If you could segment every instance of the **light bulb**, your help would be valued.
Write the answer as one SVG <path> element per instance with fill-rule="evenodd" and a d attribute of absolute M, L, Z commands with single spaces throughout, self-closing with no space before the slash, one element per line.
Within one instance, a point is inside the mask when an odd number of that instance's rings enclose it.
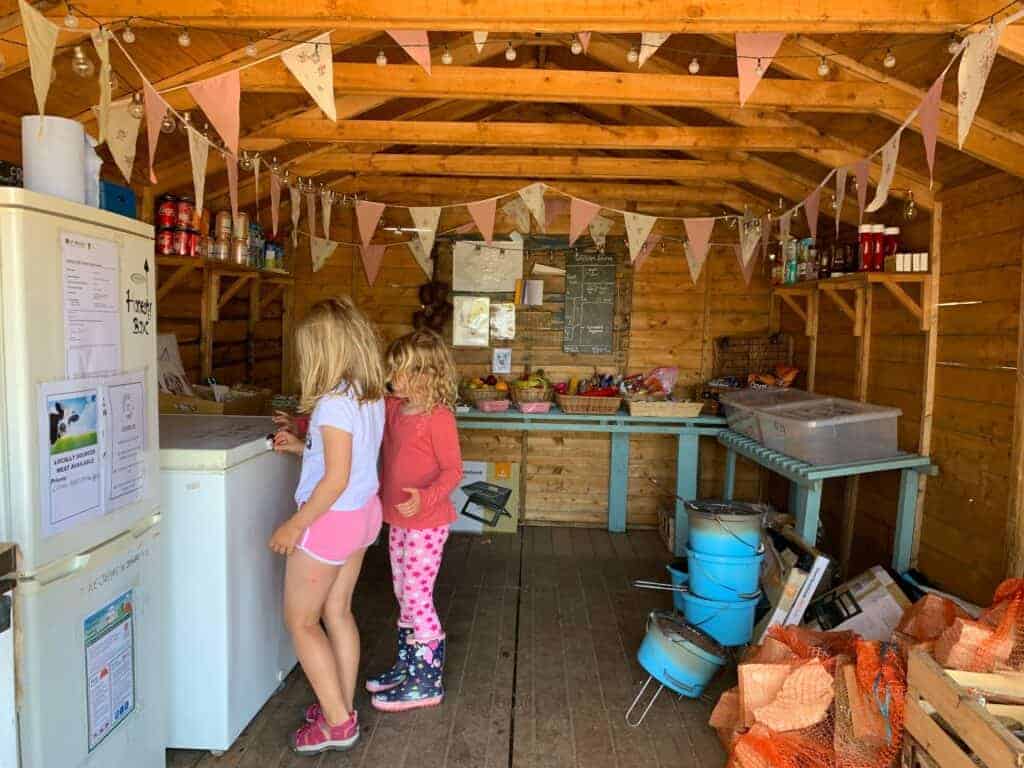
<path fill-rule="evenodd" d="M 441 60 L 442 64 L 447 65 L 451 65 L 453 62 L 453 57 L 447 45 L 445 45 L 442 52 L 441 56 Z"/>
<path fill-rule="evenodd" d="M 243 152 L 239 164 L 240 169 L 247 172 L 252 170 L 254 166 L 253 157 L 247 152 Z"/>
<path fill-rule="evenodd" d="M 145 112 L 141 94 L 137 92 L 133 95 L 130 109 L 130 113 L 133 118 L 140 119 L 144 116 Z"/>
<path fill-rule="evenodd" d="M 111 70 L 109 78 L 109 85 L 112 92 L 117 90 L 120 86 L 120 82 L 116 74 Z"/>
<path fill-rule="evenodd" d="M 701 66 L 699 60 L 695 57 L 691 59 L 691 60 L 688 66 L 688 70 L 691 75 L 695 75 L 700 72 Z"/>
<path fill-rule="evenodd" d="M 893 69 L 896 65 L 896 58 L 890 47 L 887 51 L 883 60 L 883 66 L 888 69 Z"/>
<path fill-rule="evenodd" d="M 821 77 L 827 77 L 830 73 L 830 66 L 827 59 L 823 56 L 821 58 L 817 68 L 817 74 Z"/>
<path fill-rule="evenodd" d="M 169 113 L 166 113 L 162 119 L 160 129 L 163 134 L 172 134 L 175 132 L 176 122 L 173 116 Z"/>
<path fill-rule="evenodd" d="M 512 45 L 510 40 L 507 44 L 507 47 L 505 51 L 505 57 L 507 61 L 515 61 L 517 57 L 517 53 L 514 47 Z"/>
<path fill-rule="evenodd" d="M 904 219 L 908 222 L 914 221 L 917 217 L 918 211 L 916 203 L 912 191 L 908 190 L 907 193 L 907 198 L 904 205 L 902 213 Z"/>
<path fill-rule="evenodd" d="M 130 26 L 126 26 L 122 33 L 122 41 L 126 44 L 133 44 L 136 40 L 136 36 L 134 32 Z"/>
<path fill-rule="evenodd" d="M 387 65 L 388 61 L 387 57 L 383 50 L 379 50 L 375 60 L 377 65 L 383 67 Z"/>
<path fill-rule="evenodd" d="M 180 33 L 177 39 L 179 46 L 183 48 L 188 48 L 191 44 L 192 40 L 188 29 L 184 28 Z"/>
<path fill-rule="evenodd" d="M 72 72 L 83 79 L 91 77 L 95 74 L 95 66 L 91 60 L 86 56 L 81 46 L 75 46 L 72 63 Z"/>
<path fill-rule="evenodd" d="M 252 58 L 256 58 L 259 52 L 255 42 L 250 40 L 245 48 L 245 52 L 248 57 Z"/>
<path fill-rule="evenodd" d="M 959 39 L 955 35 L 951 35 L 947 48 L 949 54 L 953 55 L 957 54 L 960 50 L 961 44 Z"/>
<path fill-rule="evenodd" d="M 628 51 L 626 56 L 628 63 L 637 63 L 639 59 L 639 51 L 636 46 L 632 46 Z"/>
<path fill-rule="evenodd" d="M 79 25 L 79 21 L 78 17 L 74 13 L 70 6 L 68 12 L 64 18 L 64 26 L 69 29 L 76 29 Z"/>
<path fill-rule="evenodd" d="M 765 70 L 762 59 L 758 58 L 756 62 L 755 69 L 755 73 L 760 76 L 764 75 Z"/>
<path fill-rule="evenodd" d="M 181 114 L 181 131 L 184 135 L 188 136 L 188 131 L 192 124 L 191 121 L 191 112 L 186 111 Z"/>
<path fill-rule="evenodd" d="M 581 42 L 578 37 L 574 34 L 570 47 L 571 53 L 574 55 L 580 55 L 583 51 L 583 46 Z"/>

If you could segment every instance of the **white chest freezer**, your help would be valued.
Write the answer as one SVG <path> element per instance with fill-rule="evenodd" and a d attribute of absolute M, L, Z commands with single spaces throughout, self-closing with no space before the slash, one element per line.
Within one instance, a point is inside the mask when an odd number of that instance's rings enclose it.
<path fill-rule="evenodd" d="M 266 448 L 266 438 L 273 428 L 269 418 L 196 415 L 165 415 L 160 418 L 161 489 L 165 536 L 165 613 L 170 631 L 165 648 L 167 663 L 168 747 L 226 751 L 296 664 L 293 648 L 283 622 L 284 558 L 271 552 L 266 544 L 276 527 L 294 512 L 293 496 L 300 468 L 296 457 L 279 455 Z"/>

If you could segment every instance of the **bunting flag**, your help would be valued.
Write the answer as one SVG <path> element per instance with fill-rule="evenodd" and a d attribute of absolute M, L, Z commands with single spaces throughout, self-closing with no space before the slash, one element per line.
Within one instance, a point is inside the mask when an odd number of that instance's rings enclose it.
<path fill-rule="evenodd" d="M 623 212 L 631 263 L 636 261 L 639 251 L 647 240 L 653 227 L 657 221 L 657 217 L 631 212 Z"/>
<path fill-rule="evenodd" d="M 356 213 L 358 228 L 363 246 L 368 247 L 372 239 L 386 206 L 384 203 L 373 202 L 362 200 L 356 200 Z"/>
<path fill-rule="evenodd" d="M 424 250 L 424 246 L 419 238 L 410 238 L 406 243 L 411 254 L 428 279 L 433 279 L 433 260 L 429 254 Z"/>
<path fill-rule="evenodd" d="M 878 210 L 885 204 L 896 169 L 902 130 L 898 130 L 882 148 L 882 166 L 874 198 L 865 210 L 870 213 Z"/>
<path fill-rule="evenodd" d="M 818 217 L 822 187 L 818 186 L 804 201 L 804 210 L 811 239 L 817 239 L 818 223 Z"/>
<path fill-rule="evenodd" d="M 761 254 L 762 260 L 767 261 L 770 243 L 771 225 L 771 218 L 770 214 L 765 214 L 761 220 Z"/>
<path fill-rule="evenodd" d="M 857 186 L 857 190 L 859 217 L 859 222 L 862 223 L 865 210 L 866 199 L 868 187 L 870 160 L 866 158 L 859 161 L 854 165 L 855 179 Z"/>
<path fill-rule="evenodd" d="M 147 80 L 143 80 L 143 97 L 147 126 L 147 135 L 149 151 L 149 168 L 150 182 L 155 185 L 157 181 L 154 170 L 155 154 L 161 131 L 161 123 L 168 109 L 168 105 Z"/>
<path fill-rule="evenodd" d="M 301 213 L 301 199 L 300 190 L 294 185 L 289 187 L 290 203 L 290 208 L 292 227 L 291 235 L 292 239 L 293 247 L 296 247 L 298 243 L 298 225 Z"/>
<path fill-rule="evenodd" d="M 754 271 L 754 267 L 756 263 L 756 257 L 752 258 L 745 262 L 743 258 L 741 245 L 734 246 L 736 257 L 740 266 L 745 285 L 749 286 Z"/>
<path fill-rule="evenodd" d="M 281 189 L 281 185 L 280 178 L 276 172 L 272 170 L 270 179 L 271 201 L 272 237 L 276 237 L 279 229 L 279 221 Z"/>
<path fill-rule="evenodd" d="M 643 66 L 646 62 L 670 36 L 670 33 L 643 32 L 641 36 L 641 43 L 638 60 L 638 68 Z"/>
<path fill-rule="evenodd" d="M 518 194 L 542 230 L 546 225 L 546 220 L 544 196 L 545 184 L 537 182 L 519 190 Z"/>
<path fill-rule="evenodd" d="M 382 263 L 384 252 L 387 246 L 383 244 L 372 244 L 374 245 L 364 246 L 360 248 L 365 273 L 367 278 L 368 284 L 372 287 L 375 283 Z"/>
<path fill-rule="evenodd" d="M 742 108 L 760 81 L 770 65 L 785 35 L 784 33 L 735 33 L 735 42 L 739 88 L 739 102 Z"/>
<path fill-rule="evenodd" d="M 779 219 L 780 243 L 784 244 L 790 239 L 791 221 L 793 211 L 792 209 L 780 215 Z"/>
<path fill-rule="evenodd" d="M 502 206 L 502 212 L 512 220 L 514 225 L 515 230 L 523 234 L 529 234 L 530 230 L 530 212 L 521 198 L 517 197 L 510 200 Z"/>
<path fill-rule="evenodd" d="M 90 32 L 90 36 L 100 62 L 99 73 L 99 86 L 100 98 L 98 108 L 98 142 L 103 144 L 107 140 L 109 113 L 111 101 L 111 69 L 109 49 L 109 40 L 106 28 L 100 27 Z"/>
<path fill-rule="evenodd" d="M 416 229 L 416 239 L 420 243 L 423 253 L 429 258 L 432 251 L 441 214 L 441 207 L 411 207 L 409 210 L 411 218 Z"/>
<path fill-rule="evenodd" d="M 320 193 L 322 213 L 322 223 L 325 238 L 330 238 L 330 230 L 332 211 L 335 198 L 335 192 L 328 187 L 324 187 Z"/>
<path fill-rule="evenodd" d="M 562 197 L 556 197 L 549 201 L 545 201 L 545 221 L 546 227 L 551 227 L 560 217 L 568 214 L 569 208 L 569 201 Z"/>
<path fill-rule="evenodd" d="M 650 255 L 663 239 L 661 235 L 655 234 L 651 234 L 640 249 L 633 264 L 634 270 L 639 270 Z"/>
<path fill-rule="evenodd" d="M 318 272 L 324 265 L 328 259 L 332 256 L 339 244 L 329 239 L 324 239 L 316 237 L 311 234 L 310 239 L 310 248 L 313 272 Z"/>
<path fill-rule="evenodd" d="M 578 238 L 590 225 L 600 210 L 602 206 L 579 198 L 573 197 L 570 201 L 569 246 L 571 246 Z"/>
<path fill-rule="evenodd" d="M 333 121 L 337 121 L 333 76 L 333 51 L 330 32 L 326 32 L 318 37 L 282 52 L 280 58 L 288 69 L 308 93 L 327 118 Z"/>
<path fill-rule="evenodd" d="M 999 42 L 1005 23 L 1001 22 L 991 28 L 966 36 L 962 43 L 962 51 L 958 74 L 958 146 L 962 149 L 974 120 L 989 75 L 998 51 Z"/>
<path fill-rule="evenodd" d="M 130 184 L 137 148 L 137 141 L 141 120 L 135 117 L 131 112 L 132 100 L 123 100 L 112 105 L 108 117 L 108 127 L 107 144 L 115 163 L 124 177 L 126 182 Z"/>
<path fill-rule="evenodd" d="M 684 218 L 684 225 L 688 238 L 686 254 L 693 282 L 697 282 L 707 256 L 710 241 L 710 237 L 714 227 L 715 219 L 710 217 L 703 218 Z"/>
<path fill-rule="evenodd" d="M 592 32 L 577 32 L 576 36 L 582 46 L 584 53 L 588 53 Z"/>
<path fill-rule="evenodd" d="M 187 130 L 195 199 L 195 210 L 201 211 L 204 204 L 204 195 L 209 149 L 210 145 L 202 135 L 189 125 Z"/>
<path fill-rule="evenodd" d="M 425 30 L 387 30 L 388 35 L 399 45 L 403 48 L 410 57 L 425 70 L 427 74 L 431 75 L 431 56 L 428 35 Z"/>
<path fill-rule="evenodd" d="M 252 157 L 253 163 L 254 185 L 254 191 L 256 200 L 255 204 L 256 208 L 256 216 L 257 222 L 259 222 L 260 216 L 259 205 L 261 198 L 259 192 L 260 164 L 261 161 L 258 153 Z"/>
<path fill-rule="evenodd" d="M 472 33 L 474 44 L 479 55 L 481 54 L 488 38 L 488 31 L 475 31 Z"/>
<path fill-rule="evenodd" d="M 605 248 L 607 235 L 614 223 L 611 219 L 601 215 L 597 215 L 592 220 L 588 226 L 589 233 L 596 247 L 602 252 Z"/>
<path fill-rule="evenodd" d="M 58 27 L 47 19 L 25 0 L 19 0 L 19 9 L 27 46 L 31 77 L 39 114 L 43 115 L 50 85 L 53 68 L 53 58 L 58 36 Z"/>
<path fill-rule="evenodd" d="M 466 207 L 483 238 L 488 245 L 493 241 L 493 236 L 497 198 L 489 198 L 489 199 L 467 204 Z"/>
<path fill-rule="evenodd" d="M 920 127 L 925 149 L 930 178 L 930 188 L 933 184 L 933 176 L 939 118 L 941 107 L 941 97 L 946 73 L 945 69 L 934 82 L 919 106 L 918 115 Z"/>
<path fill-rule="evenodd" d="M 843 208 L 846 192 L 848 173 L 848 167 L 842 167 L 836 170 L 836 202 L 835 221 L 836 237 L 838 240 Z"/>
<path fill-rule="evenodd" d="M 187 86 L 187 90 L 207 117 L 223 141 L 229 152 L 237 157 L 239 145 L 239 129 L 240 81 L 239 70 L 232 70 L 221 75 L 203 80 Z"/>
<path fill-rule="evenodd" d="M 306 192 L 307 215 L 308 219 L 307 223 L 309 232 L 311 237 L 315 235 L 316 229 L 316 201 L 317 195 L 312 189 Z"/>
<path fill-rule="evenodd" d="M 232 222 L 234 223 L 238 217 L 238 166 L 237 157 L 233 155 L 226 155 L 225 158 L 229 187 L 230 204 L 232 213 Z"/>
<path fill-rule="evenodd" d="M 761 220 L 753 216 L 745 216 L 739 221 L 740 237 L 740 250 L 741 260 L 743 264 L 747 264 L 753 260 L 759 243 L 762 237 L 761 224 Z"/>

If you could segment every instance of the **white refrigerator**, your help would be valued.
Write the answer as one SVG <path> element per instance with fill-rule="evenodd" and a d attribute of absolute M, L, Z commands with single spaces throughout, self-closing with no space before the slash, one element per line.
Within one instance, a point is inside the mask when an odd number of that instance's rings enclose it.
<path fill-rule="evenodd" d="M 164 511 L 163 535 L 164 543 L 165 616 L 171 631 L 165 650 L 168 685 L 168 747 L 226 751 L 282 682 L 297 662 L 283 620 L 284 559 L 266 546 L 274 530 L 295 511 L 293 497 L 301 464 L 296 457 L 277 454 L 267 448 L 267 436 L 274 429 L 269 417 L 190 415 L 162 415 L 160 430 L 161 498 Z"/>
<path fill-rule="evenodd" d="M 135 220 L 20 189 L 0 188 L 0 540 L 16 543 L 19 557 L 10 598 L 12 627 L 0 636 L 0 654 L 12 661 L 13 675 L 0 674 L 0 732 L 16 735 L 0 747 L 0 765 L 24 768 L 106 768 L 120 766 L 163 768 L 165 759 L 161 542 L 159 492 L 155 296 L 152 228 Z"/>

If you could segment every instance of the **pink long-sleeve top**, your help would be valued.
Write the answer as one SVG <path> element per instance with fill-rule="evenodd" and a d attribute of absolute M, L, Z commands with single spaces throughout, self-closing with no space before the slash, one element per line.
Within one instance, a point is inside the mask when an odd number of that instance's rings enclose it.
<path fill-rule="evenodd" d="M 403 414 L 404 401 L 397 398 L 388 398 L 386 404 L 386 422 L 381 451 L 380 490 L 385 522 L 406 529 L 432 528 L 450 524 L 456 519 L 456 512 L 449 495 L 462 479 L 462 460 L 454 413 L 441 405 L 426 413 Z M 411 517 L 403 517 L 395 507 L 409 499 L 408 487 L 420 490 L 421 502 L 419 513 Z"/>

